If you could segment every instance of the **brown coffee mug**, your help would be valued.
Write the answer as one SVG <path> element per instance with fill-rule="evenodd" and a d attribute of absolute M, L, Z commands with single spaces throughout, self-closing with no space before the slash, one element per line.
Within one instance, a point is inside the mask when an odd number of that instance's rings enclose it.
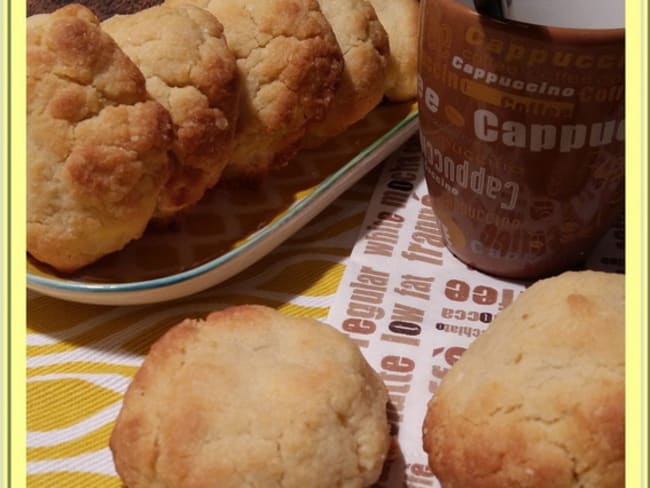
<path fill-rule="evenodd" d="M 539 278 L 578 265 L 622 211 L 624 200 L 624 56 L 625 29 L 569 29 L 495 20 L 478 14 L 474 9 L 455 0 L 421 0 L 418 92 L 420 135 L 427 185 L 449 249 L 463 262 L 485 272 L 504 277 L 526 279 Z"/>

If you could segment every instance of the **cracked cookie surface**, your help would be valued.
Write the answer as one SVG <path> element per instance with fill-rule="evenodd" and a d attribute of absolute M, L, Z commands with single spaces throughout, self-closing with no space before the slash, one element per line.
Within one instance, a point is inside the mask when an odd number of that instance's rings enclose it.
<path fill-rule="evenodd" d="M 98 20 L 90 10 L 80 5 L 69 5 L 51 13 L 28 17 L 27 25 L 27 251 L 36 259 L 62 271 L 73 271 L 123 247 L 142 234 L 153 213 L 160 190 L 168 175 L 167 150 L 171 142 L 171 123 L 168 112 L 159 104 L 149 99 L 142 74 L 106 33 L 101 30 Z"/>
<path fill-rule="evenodd" d="M 393 101 L 406 101 L 415 99 L 417 95 L 417 61 L 419 17 L 419 0 L 369 0 L 376 12 L 378 18 L 388 34 L 390 50 L 388 62 L 385 92 L 386 97 Z"/>
<path fill-rule="evenodd" d="M 324 15 L 331 25 L 344 57 L 344 70 L 340 84 L 324 119 L 312 125 L 309 129 L 305 145 L 309 147 L 314 147 L 341 133 L 368 114 L 383 99 L 389 49 L 387 33 L 379 21 L 372 5 L 367 0 L 319 0 L 319 4 Z"/>
<path fill-rule="evenodd" d="M 567 273 L 535 283 L 497 317 L 488 330 L 478 337 L 444 377 L 429 404 L 423 427 L 423 444 L 432 469 L 444 488 L 495 488 L 499 487 L 558 488 L 615 488 L 624 486 L 625 392 L 624 276 L 610 273 L 584 271 Z"/>
<path fill-rule="evenodd" d="M 164 219 L 175 215 L 198 202 L 207 190 L 217 183 L 225 166 L 232 154 L 239 99 L 239 84 L 235 59 L 226 42 L 222 26 L 216 18 L 206 10 L 190 5 L 172 7 L 163 5 L 146 9 L 130 15 L 117 15 L 103 22 L 102 27 L 145 74 L 147 91 L 170 112 L 174 127 L 174 136 L 171 154 L 171 175 L 161 193 L 154 217 Z"/>
<path fill-rule="evenodd" d="M 323 118 L 339 83 L 343 67 L 342 54 L 331 27 L 323 15 L 316 0 L 167 0 L 166 5 L 190 3 L 210 11 L 223 24 L 228 45 L 236 56 L 242 88 L 240 112 L 235 138 L 234 154 L 224 171 L 224 178 L 245 180 L 262 177 L 273 167 L 287 163 L 297 151 L 310 123 Z"/>
<path fill-rule="evenodd" d="M 188 319 L 171 329 L 154 344 L 127 391 L 110 442 L 117 470 L 128 488 L 218 486 L 224 488 L 309 488 L 365 487 L 371 485 L 379 476 L 389 444 L 389 434 L 386 414 L 387 392 L 379 377 L 366 362 L 356 345 L 334 328 L 311 319 L 288 317 L 266 306 L 238 306 L 210 314 L 205 320 Z"/>

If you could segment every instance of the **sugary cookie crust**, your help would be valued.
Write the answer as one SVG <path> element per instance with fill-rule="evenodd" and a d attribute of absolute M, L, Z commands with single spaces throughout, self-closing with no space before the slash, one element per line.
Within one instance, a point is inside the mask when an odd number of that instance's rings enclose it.
<path fill-rule="evenodd" d="M 415 99 L 417 95 L 417 62 L 419 15 L 419 0 L 369 0 L 376 12 L 378 18 L 386 30 L 389 39 L 390 53 L 388 60 L 385 94 L 387 98 L 393 101 L 406 101 Z"/>
<path fill-rule="evenodd" d="M 142 234 L 153 212 L 159 191 L 168 175 L 167 150 L 171 142 L 171 123 L 168 112 L 157 103 L 148 100 L 143 75 L 100 27 L 98 20 L 90 10 L 79 5 L 69 5 L 53 13 L 29 17 L 27 23 L 27 161 L 28 166 L 27 251 L 37 259 L 63 271 L 73 271 L 119 249 Z"/>
<path fill-rule="evenodd" d="M 168 218 L 198 202 L 207 190 L 217 183 L 226 164 L 232 156 L 233 140 L 239 105 L 239 85 L 235 58 L 228 47 L 219 21 L 207 11 L 190 5 L 176 7 L 164 6 L 153 7 L 134 14 L 114 16 L 102 23 L 103 27 L 143 72 L 148 92 L 170 112 L 174 126 L 174 140 L 172 148 L 172 173 L 161 193 L 156 212 L 155 218 Z"/>
<path fill-rule="evenodd" d="M 240 77 L 243 83 L 241 108 L 232 160 L 223 173 L 225 178 L 245 179 L 262 177 L 273 166 L 284 164 L 296 153 L 309 123 L 323 118 L 340 80 L 343 67 L 342 55 L 332 30 L 322 13 L 316 0 L 190 0 L 189 3 L 206 9 L 215 15 L 224 26 L 227 41 L 237 59 Z M 166 5 L 188 4 L 188 0 L 167 0 Z"/>
<path fill-rule="evenodd" d="M 589 271 L 568 273 L 536 283 L 496 318 L 488 330 L 476 340 L 447 374 L 430 402 L 423 428 L 424 448 L 428 453 L 430 465 L 444 488 L 525 486 L 531 488 L 619 488 L 624 486 L 625 442 L 625 388 L 624 277 L 620 275 Z"/>
<path fill-rule="evenodd" d="M 378 477 L 389 445 L 386 411 L 387 393 L 380 379 L 368 365 L 355 345 L 335 329 L 310 319 L 291 318 L 262 306 L 239 306 L 211 314 L 204 320 L 186 320 L 170 330 L 154 344 L 128 390 L 111 439 L 111 446 L 118 472 L 129 488 L 163 486 L 179 488 L 197 486 L 287 488 L 369 487 Z"/>
<path fill-rule="evenodd" d="M 341 82 L 324 119 L 310 126 L 305 146 L 314 147 L 343 132 L 350 126 L 361 119 L 380 103 L 383 97 L 386 79 L 387 60 L 389 56 L 389 47 L 387 34 L 377 17 L 371 4 L 366 0 L 319 0 L 321 10 L 332 27 L 344 57 L 344 70 Z"/>

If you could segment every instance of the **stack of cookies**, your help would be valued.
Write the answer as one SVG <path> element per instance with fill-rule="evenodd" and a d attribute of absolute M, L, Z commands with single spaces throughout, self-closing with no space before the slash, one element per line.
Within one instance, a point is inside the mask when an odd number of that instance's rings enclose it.
<path fill-rule="evenodd" d="M 222 181 L 246 182 L 259 181 L 274 168 L 289 163 L 300 149 L 317 147 L 349 128 L 383 101 L 407 101 L 416 97 L 417 0 L 405 0 L 392 4 L 377 0 L 173 0 L 161 2 L 61 4 L 55 0 L 28 3 L 27 86 L 28 146 L 28 251 L 34 258 L 64 272 L 74 271 L 140 237 L 150 221 L 167 222 L 196 204 L 208 190 Z"/>

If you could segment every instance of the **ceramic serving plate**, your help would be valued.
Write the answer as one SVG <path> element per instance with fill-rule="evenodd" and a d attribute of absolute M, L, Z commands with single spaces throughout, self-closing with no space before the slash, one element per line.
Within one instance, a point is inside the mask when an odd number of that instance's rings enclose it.
<path fill-rule="evenodd" d="M 216 187 L 190 212 L 172 226 L 163 228 L 149 227 L 142 238 L 76 273 L 63 275 L 27 257 L 27 288 L 53 297 L 76 302 L 107 305 L 128 305 L 160 302 L 189 295 L 218 284 L 256 262 L 294 233 L 403 143 L 417 131 L 417 112 L 414 104 L 380 105 L 362 121 L 318 150 L 301 152 L 289 165 L 275 172 L 256 189 Z"/>

